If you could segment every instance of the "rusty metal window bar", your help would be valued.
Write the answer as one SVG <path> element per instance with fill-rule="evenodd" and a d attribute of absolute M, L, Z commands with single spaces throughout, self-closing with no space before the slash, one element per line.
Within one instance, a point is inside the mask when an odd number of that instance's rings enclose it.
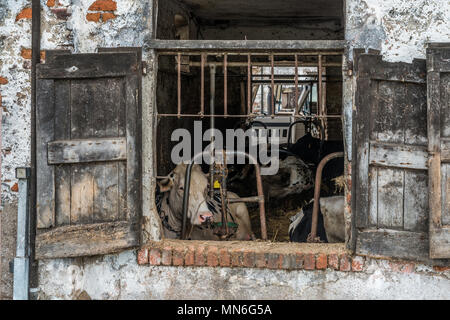
<path fill-rule="evenodd" d="M 176 57 L 177 75 L 177 113 L 157 113 L 157 117 L 162 118 L 167 117 L 214 118 L 233 118 L 276 117 L 274 92 L 276 83 L 285 81 L 294 83 L 295 91 L 295 106 L 298 111 L 299 91 L 299 83 L 316 83 L 318 92 L 317 107 L 317 113 L 309 115 L 291 114 L 295 119 L 302 118 L 319 119 L 324 126 L 327 118 L 335 118 L 340 119 L 342 115 L 328 115 L 323 99 L 323 91 L 324 77 L 323 72 L 325 67 L 341 67 L 343 62 L 327 62 L 326 56 L 343 56 L 343 52 L 339 51 L 323 52 L 262 52 L 258 51 L 252 52 L 241 52 L 231 51 L 227 52 L 207 51 L 185 51 L 175 50 L 173 51 L 157 51 L 158 56 L 172 56 Z M 188 59 L 189 67 L 200 67 L 200 104 L 198 113 L 182 113 L 182 82 L 181 77 L 184 57 L 195 57 L 200 57 L 200 62 Z M 243 114 L 228 114 L 228 69 L 233 67 L 247 68 L 247 112 Z M 221 67 L 224 80 L 223 114 L 216 113 L 205 114 L 205 67 Z M 253 103 L 255 94 L 253 85 L 261 85 L 266 82 L 270 83 L 271 93 L 271 114 L 266 116 L 261 113 L 254 113 Z M 299 71 L 300 67 L 317 67 L 317 78 L 301 81 Z M 287 79 L 290 75 L 281 75 L 275 74 L 275 69 L 281 67 L 294 67 L 294 79 Z M 268 67 L 271 71 L 269 75 L 259 74 L 259 80 L 254 80 L 253 67 Z M 229 61 L 230 56 L 242 56 L 247 61 Z M 221 57 L 223 61 L 208 62 L 208 56 Z M 254 61 L 254 57 L 260 57 L 266 55 L 269 61 Z M 277 58 L 288 57 L 292 60 L 277 60 Z M 313 57 L 317 61 L 308 61 L 307 57 Z"/>

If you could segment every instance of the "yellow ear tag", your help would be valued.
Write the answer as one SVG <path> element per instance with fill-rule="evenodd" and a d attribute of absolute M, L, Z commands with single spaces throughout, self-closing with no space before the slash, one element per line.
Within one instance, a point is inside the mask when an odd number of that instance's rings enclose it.
<path fill-rule="evenodd" d="M 217 179 L 214 183 L 214 189 L 220 189 L 220 184 L 218 180 Z"/>

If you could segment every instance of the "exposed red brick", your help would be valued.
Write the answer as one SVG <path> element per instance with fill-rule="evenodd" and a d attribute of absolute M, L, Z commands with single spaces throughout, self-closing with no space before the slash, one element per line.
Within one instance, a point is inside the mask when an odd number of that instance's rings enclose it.
<path fill-rule="evenodd" d="M 102 16 L 102 21 L 105 22 L 111 19 L 115 19 L 116 17 L 117 16 L 113 13 L 105 12 L 107 13 L 103 13 Z"/>
<path fill-rule="evenodd" d="M 145 249 L 138 250 L 137 258 L 139 266 L 140 265 L 148 264 L 149 260 L 148 251 L 149 250 L 145 248 Z"/>
<path fill-rule="evenodd" d="M 11 188 L 11 191 L 16 192 L 20 191 L 19 190 L 18 185 L 18 183 L 15 183 Z"/>
<path fill-rule="evenodd" d="M 172 248 L 170 247 L 164 247 L 162 251 L 162 258 L 161 260 L 163 265 L 164 265 L 168 266 L 172 264 Z"/>
<path fill-rule="evenodd" d="M 2 77 L 0 77 L 0 85 L 4 85 L 8 83 L 8 80 L 6 78 Z"/>
<path fill-rule="evenodd" d="M 316 269 L 323 270 L 327 268 L 327 255 L 324 253 L 322 253 L 318 255 L 316 259 Z"/>
<path fill-rule="evenodd" d="M 24 48 L 22 48 L 21 51 L 21 56 L 25 59 L 32 59 L 32 49 Z M 45 59 L 45 52 L 43 49 L 40 53 L 40 57 L 41 61 L 44 61 Z"/>
<path fill-rule="evenodd" d="M 360 256 L 353 257 L 352 262 L 352 263 L 351 267 L 352 271 L 359 272 L 363 271 L 365 258 L 361 256 Z"/>
<path fill-rule="evenodd" d="M 448 266 L 433 266 L 434 271 L 441 272 L 449 271 L 450 269 L 450 267 Z"/>
<path fill-rule="evenodd" d="M 189 246 L 187 251 L 185 255 L 185 266 L 193 266 L 195 261 L 195 247 L 193 246 Z"/>
<path fill-rule="evenodd" d="M 207 254 L 207 265 L 210 267 L 215 267 L 219 265 L 218 252 L 218 248 L 214 246 L 210 246 L 212 247 L 208 247 Z"/>
<path fill-rule="evenodd" d="M 231 251 L 231 263 L 233 267 L 242 267 L 243 265 L 243 254 L 242 250 L 238 249 L 236 249 Z"/>
<path fill-rule="evenodd" d="M 31 59 L 32 57 L 32 51 L 33 50 L 29 49 L 22 48 L 21 52 L 21 56 L 25 59 Z"/>
<path fill-rule="evenodd" d="M 111 0 L 97 0 L 87 9 L 90 11 L 115 11 L 117 8 L 117 4 L 115 1 Z"/>
<path fill-rule="evenodd" d="M 30 7 L 26 7 L 28 8 L 25 8 L 17 15 L 15 20 L 16 22 L 23 19 L 31 19 L 32 17 L 32 9 Z"/>
<path fill-rule="evenodd" d="M 198 246 L 195 251 L 195 265 L 198 266 L 204 266 L 205 264 L 205 247 L 203 246 Z"/>
<path fill-rule="evenodd" d="M 48 7 L 54 7 L 55 5 L 55 0 L 48 0 L 46 4 Z"/>
<path fill-rule="evenodd" d="M 392 271 L 397 272 L 409 273 L 413 272 L 415 268 L 415 264 L 414 263 L 404 262 L 395 262 L 391 261 L 390 260 L 389 265 Z"/>
<path fill-rule="evenodd" d="M 57 18 L 63 20 L 67 20 L 67 18 L 71 16 L 71 12 L 70 14 L 67 8 L 54 8 L 50 10 L 55 14 Z"/>
<path fill-rule="evenodd" d="M 315 255 L 313 254 L 305 254 L 304 257 L 304 269 L 307 270 L 314 270 L 315 268 Z"/>
<path fill-rule="evenodd" d="M 339 258 L 337 254 L 330 254 L 328 257 L 328 266 L 333 269 L 336 270 L 340 269 L 339 268 Z"/>
<path fill-rule="evenodd" d="M 221 249 L 220 249 L 219 253 L 220 259 L 219 257 L 220 262 L 220 266 L 225 267 L 230 267 L 231 265 L 231 258 L 229 253 L 227 249 L 223 248 Z"/>
<path fill-rule="evenodd" d="M 172 262 L 174 266 L 183 266 L 184 262 L 184 257 L 185 253 L 184 249 L 180 248 L 174 248 L 172 254 Z"/>
<path fill-rule="evenodd" d="M 283 259 L 283 255 L 281 254 L 274 253 L 271 253 L 267 254 L 267 267 L 271 269 L 280 269 L 282 266 Z"/>
<path fill-rule="evenodd" d="M 256 262 L 255 253 L 250 251 L 245 251 L 243 254 L 243 264 L 245 267 L 252 268 L 255 266 Z"/>
<path fill-rule="evenodd" d="M 342 254 L 340 257 L 340 271 L 351 271 L 351 262 L 350 257 L 346 254 Z"/>
<path fill-rule="evenodd" d="M 266 266 L 266 257 L 264 253 L 259 252 L 255 254 L 256 266 L 258 268 L 265 268 Z"/>
<path fill-rule="evenodd" d="M 293 268 L 294 269 L 303 269 L 304 265 L 304 255 L 300 253 L 296 253 L 295 256 L 295 262 Z"/>
<path fill-rule="evenodd" d="M 100 20 L 101 14 L 97 12 L 95 13 L 87 13 L 86 17 L 87 21 L 98 22 Z"/>
<path fill-rule="evenodd" d="M 283 269 L 290 270 L 295 268 L 295 261 L 296 257 L 295 254 L 284 254 L 282 258 L 282 264 L 281 268 Z"/>
<path fill-rule="evenodd" d="M 156 248 L 151 248 L 149 254 L 149 261 L 150 265 L 160 265 L 161 263 L 161 253 L 160 249 Z"/>
<path fill-rule="evenodd" d="M 410 273 L 414 272 L 415 268 L 415 264 L 413 263 L 405 263 L 402 269 L 403 274 L 404 273 Z"/>

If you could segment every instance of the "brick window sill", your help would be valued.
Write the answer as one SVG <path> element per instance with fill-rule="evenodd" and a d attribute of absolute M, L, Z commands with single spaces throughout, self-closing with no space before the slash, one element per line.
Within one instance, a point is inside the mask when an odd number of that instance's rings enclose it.
<path fill-rule="evenodd" d="M 360 256 L 352 257 L 347 251 L 344 244 L 322 244 L 288 243 L 252 242 L 233 241 L 229 242 L 164 240 L 162 241 L 148 243 L 138 250 L 138 265 L 167 266 L 212 267 L 234 267 L 280 269 L 285 270 L 321 270 L 330 269 L 348 272 L 353 271 L 357 272 L 363 271 L 365 258 Z"/>

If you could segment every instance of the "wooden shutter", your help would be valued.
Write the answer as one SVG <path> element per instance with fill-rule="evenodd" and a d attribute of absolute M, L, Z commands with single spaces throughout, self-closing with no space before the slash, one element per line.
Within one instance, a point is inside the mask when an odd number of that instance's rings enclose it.
<path fill-rule="evenodd" d="M 36 258 L 72 257 L 104 254 L 139 245 L 140 195 L 140 137 L 140 80 L 141 68 L 140 56 L 136 50 L 126 52 L 87 54 L 69 54 L 65 52 L 47 52 L 46 63 L 37 66 L 36 152 L 37 156 L 37 212 Z"/>
<path fill-rule="evenodd" d="M 430 221 L 429 225 L 430 239 L 430 258 L 450 258 L 450 43 L 430 45 L 427 51 L 428 89 L 428 148 L 430 153 L 429 172 Z"/>
<path fill-rule="evenodd" d="M 383 257 L 394 257 L 408 259 L 426 260 L 428 256 L 428 176 L 426 80 L 426 61 L 416 60 L 411 64 L 385 62 L 379 54 L 360 54 L 356 59 L 356 103 L 353 171 L 353 210 L 357 253 Z"/>

